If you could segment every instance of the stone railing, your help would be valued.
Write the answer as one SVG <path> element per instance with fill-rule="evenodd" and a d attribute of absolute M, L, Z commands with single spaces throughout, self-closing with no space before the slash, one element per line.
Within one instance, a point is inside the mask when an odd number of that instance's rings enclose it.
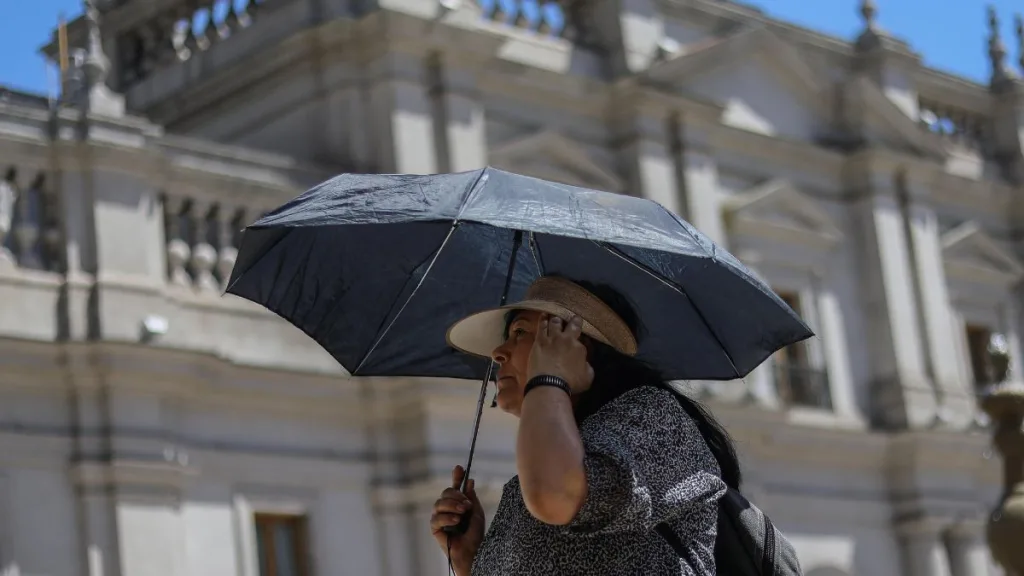
<path fill-rule="evenodd" d="M 213 202 L 195 198 L 165 195 L 163 200 L 168 281 L 173 285 L 181 287 L 191 287 L 200 292 L 218 294 L 225 288 L 237 255 L 241 230 L 262 214 L 254 214 L 245 207 L 223 202 Z"/>
<path fill-rule="evenodd" d="M 193 288 L 198 293 L 220 294 L 225 287 L 236 258 L 241 232 L 244 227 L 314 184 L 334 175 L 316 168 L 294 165 L 293 159 L 273 154 L 204 142 L 165 136 L 159 144 L 168 163 L 176 166 L 178 176 L 169 180 L 162 196 L 168 282 L 173 286 Z"/>
<path fill-rule="evenodd" d="M 827 371 L 795 363 L 775 362 L 774 367 L 774 377 L 777 393 L 783 404 L 788 407 L 799 407 L 829 410 L 833 409 Z"/>
<path fill-rule="evenodd" d="M 180 4 L 171 11 L 160 15 L 120 35 L 118 41 L 122 88 L 127 88 L 160 69 L 191 58 L 250 26 L 255 20 L 260 8 L 267 0 L 191 0 Z"/>
<path fill-rule="evenodd" d="M 919 120 L 923 128 L 965 148 L 976 150 L 983 150 L 986 143 L 989 120 L 982 115 L 953 106 L 921 98 L 919 102 Z"/>
<path fill-rule="evenodd" d="M 572 31 L 571 27 L 566 25 L 565 17 L 561 7 L 558 3 L 545 0 L 477 0 L 486 20 L 531 32 L 543 37 L 562 37 L 571 35 Z"/>
<path fill-rule="evenodd" d="M 0 267 L 15 265 L 21 268 L 40 270 L 58 270 L 61 265 L 61 236 L 59 218 L 60 211 L 57 197 L 45 171 L 0 165 Z"/>

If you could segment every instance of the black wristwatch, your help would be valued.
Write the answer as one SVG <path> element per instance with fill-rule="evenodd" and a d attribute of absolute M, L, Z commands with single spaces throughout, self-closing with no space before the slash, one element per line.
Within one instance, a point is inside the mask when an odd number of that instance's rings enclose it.
<path fill-rule="evenodd" d="M 524 396 L 537 387 L 549 386 L 561 389 L 568 395 L 572 395 L 571 389 L 568 383 L 563 379 L 559 377 L 551 375 L 538 375 L 529 380 L 524 389 Z"/>

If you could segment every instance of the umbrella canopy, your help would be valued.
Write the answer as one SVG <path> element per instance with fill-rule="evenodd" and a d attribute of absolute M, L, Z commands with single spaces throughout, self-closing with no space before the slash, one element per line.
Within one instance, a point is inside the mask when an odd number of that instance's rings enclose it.
<path fill-rule="evenodd" d="M 518 299 L 537 277 L 549 274 L 611 286 L 630 298 L 645 326 L 646 337 L 640 341 L 639 355 L 671 379 L 733 379 L 743 377 L 778 349 L 812 336 L 812 332 L 780 298 L 733 257 L 684 221 L 653 201 L 549 182 L 489 168 L 470 172 L 438 175 L 342 175 L 319 185 L 246 228 L 227 292 L 263 305 L 292 323 L 324 347 L 353 375 L 482 378 L 490 364 L 454 351 L 445 340 L 446 328 L 467 314 Z"/>

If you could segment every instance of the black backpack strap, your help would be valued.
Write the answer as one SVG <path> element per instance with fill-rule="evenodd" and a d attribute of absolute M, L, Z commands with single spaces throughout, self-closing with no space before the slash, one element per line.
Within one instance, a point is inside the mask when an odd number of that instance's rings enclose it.
<path fill-rule="evenodd" d="M 771 576 L 776 573 L 776 539 L 775 528 L 773 524 L 766 514 L 763 514 L 764 526 L 765 533 L 764 536 L 762 566 L 762 575 Z"/>

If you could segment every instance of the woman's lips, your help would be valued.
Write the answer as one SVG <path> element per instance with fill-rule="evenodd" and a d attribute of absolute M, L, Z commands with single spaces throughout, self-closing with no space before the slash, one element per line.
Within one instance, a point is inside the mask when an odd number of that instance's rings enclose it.
<path fill-rule="evenodd" d="M 514 377 L 510 376 L 500 376 L 497 381 L 496 384 L 500 391 L 501 387 L 502 389 L 502 384 L 508 382 L 514 382 Z"/>

